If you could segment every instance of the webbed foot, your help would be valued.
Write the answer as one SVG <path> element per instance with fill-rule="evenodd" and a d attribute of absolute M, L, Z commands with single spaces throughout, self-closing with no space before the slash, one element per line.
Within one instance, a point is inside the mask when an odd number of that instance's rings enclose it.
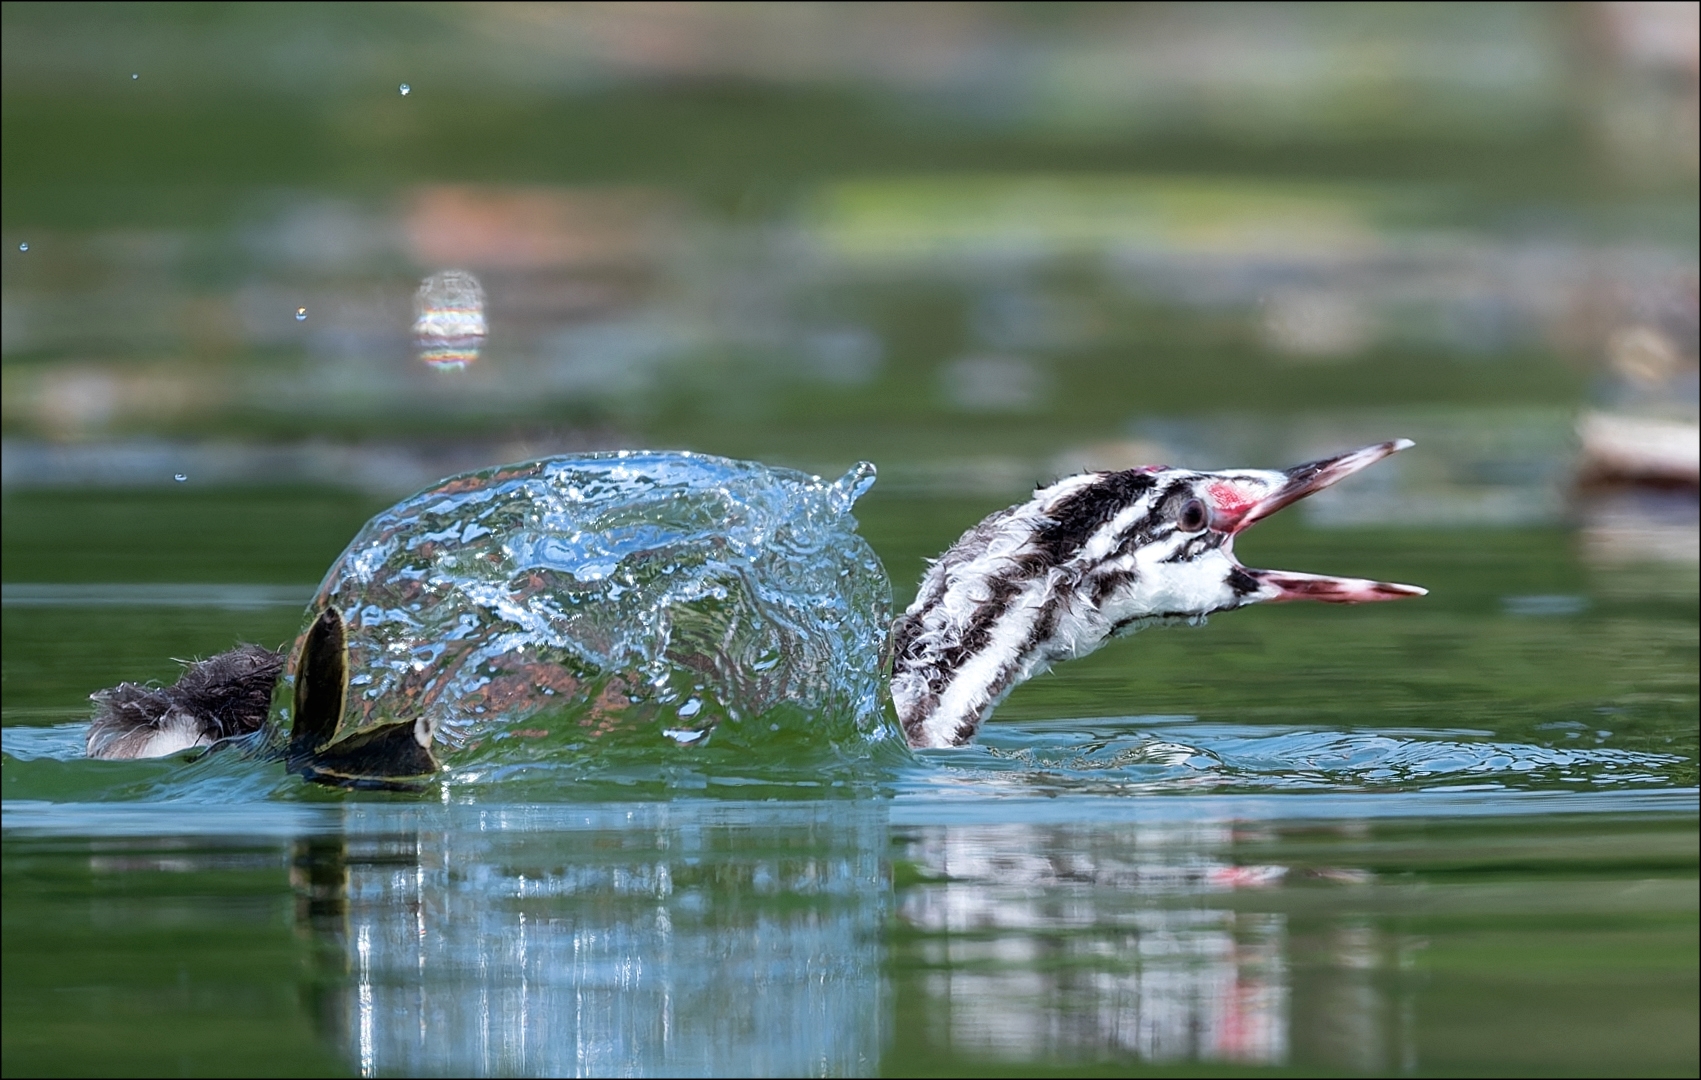
<path fill-rule="evenodd" d="M 340 739 L 335 737 L 346 705 L 349 679 L 346 634 L 342 616 L 335 607 L 327 607 L 310 629 L 297 667 L 293 724 L 286 756 L 288 768 L 309 780 L 327 785 L 362 789 L 405 790 L 419 787 L 440 768 L 429 747 L 419 743 L 413 721 L 400 721 L 352 733 Z"/>

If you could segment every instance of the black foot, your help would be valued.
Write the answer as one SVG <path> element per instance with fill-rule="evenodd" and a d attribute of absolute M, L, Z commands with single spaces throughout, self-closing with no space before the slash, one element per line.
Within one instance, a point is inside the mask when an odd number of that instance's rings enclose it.
<path fill-rule="evenodd" d="M 310 780 L 331 786 L 384 790 L 410 790 L 422 785 L 440 767 L 428 748 L 417 742 L 412 721 L 398 722 L 335 738 L 347 702 L 348 666 L 345 628 L 339 610 L 329 606 L 310 628 L 296 673 L 294 719 L 287 755 L 288 768 Z"/>

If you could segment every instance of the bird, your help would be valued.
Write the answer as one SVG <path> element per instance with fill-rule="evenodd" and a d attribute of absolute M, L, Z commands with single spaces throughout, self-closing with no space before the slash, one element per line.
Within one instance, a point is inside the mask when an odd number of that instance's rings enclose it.
<path fill-rule="evenodd" d="M 1063 661 L 1084 656 L 1111 640 L 1155 625 L 1202 622 L 1212 614 L 1263 602 L 1305 600 L 1347 604 L 1425 596 L 1421 586 L 1245 567 L 1234 557 L 1234 538 L 1258 521 L 1413 444 L 1398 438 L 1282 470 L 1200 471 L 1161 465 L 1075 474 L 1036 490 L 1029 500 L 991 514 L 966 532 L 927 568 L 913 603 L 890 625 L 888 693 L 906 741 L 915 750 L 965 746 L 1012 689 Z M 91 695 L 96 710 L 86 735 L 88 757 L 129 759 L 164 756 L 260 732 L 266 724 L 274 689 L 287 664 L 284 653 L 244 644 L 235 650 L 190 664 L 174 686 L 156 688 L 127 683 Z M 330 605 L 320 612 L 297 647 L 291 731 L 284 754 L 292 770 L 317 781 L 344 786 L 394 786 L 436 772 L 432 732 L 406 719 L 336 739 L 349 698 L 348 641 L 342 614 Z"/>
<path fill-rule="evenodd" d="M 927 571 L 914 601 L 893 625 L 890 692 L 906 737 L 915 749 L 965 745 L 1012 689 L 1062 661 L 1088 655 L 1109 640 L 1155 625 L 1202 622 L 1213 613 L 1269 601 L 1308 600 L 1348 604 L 1426 595 L 1419 586 L 1244 567 L 1233 555 L 1234 538 L 1248 527 L 1297 501 L 1413 444 L 1402 438 L 1283 470 L 1196 471 L 1159 466 L 1074 475 L 1038 490 L 1029 501 L 992 514 L 963 534 Z"/>

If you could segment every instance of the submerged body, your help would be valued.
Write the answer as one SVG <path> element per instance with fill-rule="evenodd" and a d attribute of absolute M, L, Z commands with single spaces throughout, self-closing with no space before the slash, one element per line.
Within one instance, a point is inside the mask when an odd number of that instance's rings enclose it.
<path fill-rule="evenodd" d="M 862 741 L 895 735 L 881 703 L 881 644 L 889 643 L 891 696 L 904 739 L 915 748 L 962 745 L 1018 683 L 1123 633 L 1267 600 L 1307 598 L 1346 603 L 1421 595 L 1417 587 L 1243 568 L 1232 556 L 1234 534 L 1278 509 L 1410 444 L 1402 440 L 1288 470 L 1204 473 L 1159 466 L 1066 478 L 971 528 L 929 569 L 915 603 L 888 629 L 889 583 L 848 512 L 874 475 L 863 465 L 832 485 L 791 471 L 689 454 L 623 454 L 549 459 L 452 478 L 375 517 L 331 568 L 288 659 L 253 647 L 194 665 L 176 687 L 150 691 L 130 684 L 97 694 L 90 757 L 153 757 L 264 728 L 269 717 L 258 689 L 277 684 L 269 721 L 288 737 L 291 770 L 328 783 L 410 782 L 437 770 L 440 757 L 543 714 L 593 737 L 642 727 L 689 745 L 717 728 L 790 709 Z"/>

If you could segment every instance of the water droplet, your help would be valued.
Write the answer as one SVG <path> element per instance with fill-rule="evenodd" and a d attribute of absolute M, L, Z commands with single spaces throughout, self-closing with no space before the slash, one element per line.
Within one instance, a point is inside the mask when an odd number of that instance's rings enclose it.
<path fill-rule="evenodd" d="M 183 483 L 187 481 L 188 478 L 186 474 L 181 472 L 174 474 L 174 480 L 179 483 Z"/>
<path fill-rule="evenodd" d="M 27 242 L 23 242 L 19 244 L 19 252 L 27 252 L 31 246 Z"/>
<path fill-rule="evenodd" d="M 307 317 L 307 309 L 304 307 L 297 307 L 294 318 L 295 317 L 296 321 L 305 321 Z"/>
<path fill-rule="evenodd" d="M 476 360 L 488 330 L 484 312 L 484 291 L 474 276 L 463 271 L 451 270 L 431 275 L 423 280 L 416 294 L 414 333 L 419 358 L 429 366 L 442 370 L 463 369 Z"/>
<path fill-rule="evenodd" d="M 402 96 L 408 96 L 412 90 L 408 83 L 402 83 L 399 87 L 399 91 Z"/>
<path fill-rule="evenodd" d="M 131 77 L 133 81 L 139 80 L 139 73 L 132 73 Z"/>

